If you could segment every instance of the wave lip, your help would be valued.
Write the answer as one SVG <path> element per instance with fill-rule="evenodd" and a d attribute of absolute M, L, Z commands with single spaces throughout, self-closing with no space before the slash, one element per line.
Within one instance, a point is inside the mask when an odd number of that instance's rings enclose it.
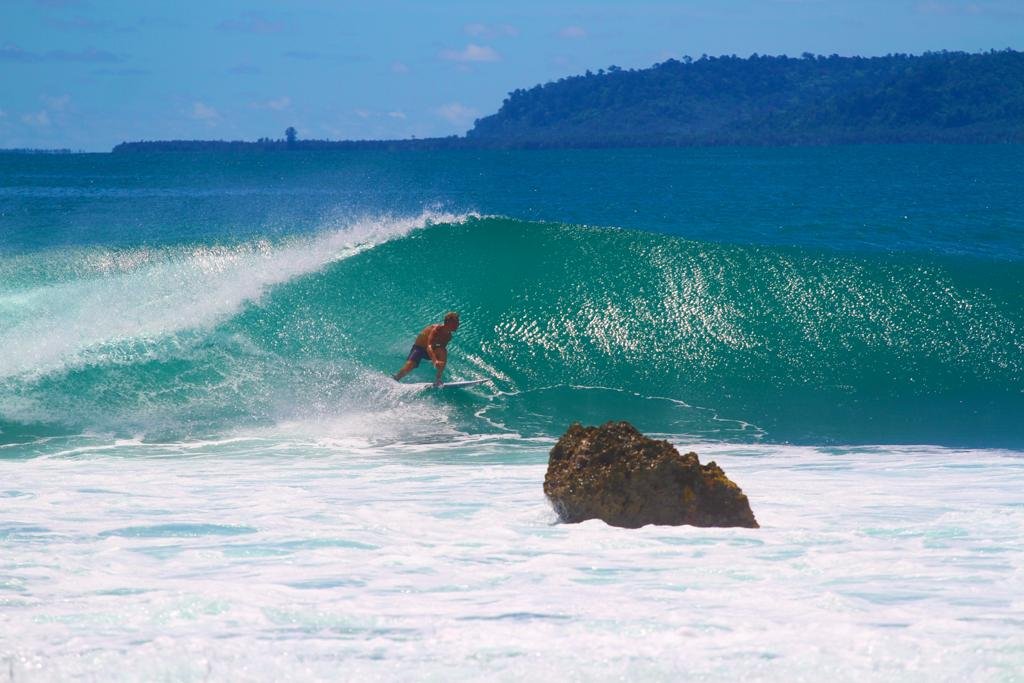
<path fill-rule="evenodd" d="M 685 434 L 698 439 L 823 444 L 904 443 L 1011 446 L 1022 443 L 1020 382 L 1024 365 L 1021 265 L 911 256 L 845 255 L 798 249 L 702 243 L 630 231 L 469 215 L 425 214 L 412 218 L 353 221 L 306 238 L 150 251 L 80 253 L 63 277 L 4 278 L 0 298 L 0 340 L 14 351 L 0 360 L 0 429 L 15 435 L 18 424 L 37 422 L 111 433 L 202 437 L 284 425 L 370 445 L 449 438 L 468 432 L 550 436 L 577 420 L 632 419 L 648 433 Z M 446 420 L 422 420 L 376 382 L 398 369 L 416 331 L 448 310 L 461 310 L 464 323 L 452 344 L 451 378 L 490 377 L 497 392 L 486 407 L 473 391 L 444 397 Z"/>
<path fill-rule="evenodd" d="M 142 357 L 157 340 L 182 331 L 208 328 L 238 312 L 246 303 L 258 301 L 268 289 L 432 224 L 462 222 L 471 216 L 427 211 L 412 217 L 370 217 L 350 221 L 307 238 L 294 238 L 278 243 L 262 240 L 235 245 L 199 245 L 157 249 L 93 250 L 57 256 L 65 262 L 54 279 L 18 287 L 18 280 L 29 280 L 32 273 L 9 272 L 7 280 L 16 285 L 0 289 L 0 348 L 0 379 L 18 375 L 40 375 L 87 363 L 115 363 Z"/>

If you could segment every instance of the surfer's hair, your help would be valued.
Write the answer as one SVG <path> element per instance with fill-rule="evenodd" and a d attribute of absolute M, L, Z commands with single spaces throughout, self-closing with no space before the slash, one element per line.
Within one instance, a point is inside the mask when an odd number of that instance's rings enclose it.
<path fill-rule="evenodd" d="M 450 311 L 445 314 L 444 319 L 443 319 L 445 323 L 452 321 L 459 321 L 459 313 L 452 311 Z"/>

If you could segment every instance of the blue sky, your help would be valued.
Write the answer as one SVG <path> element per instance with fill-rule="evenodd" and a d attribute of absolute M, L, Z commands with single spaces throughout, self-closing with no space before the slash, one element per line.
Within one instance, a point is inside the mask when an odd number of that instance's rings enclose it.
<path fill-rule="evenodd" d="M 356 139 L 421 137 L 464 133 L 476 117 L 494 112 L 510 90 L 612 65 L 638 69 L 675 56 L 824 53 L 862 56 L 944 49 L 972 51 L 1024 47 L 1024 0 L 776 0 L 578 1 L 572 0 L 361 2 L 342 0 L 0 0 L 0 147 L 58 147 L 102 151 L 125 139 L 251 139 L 282 136 L 286 126 L 294 125 L 302 138 Z"/>

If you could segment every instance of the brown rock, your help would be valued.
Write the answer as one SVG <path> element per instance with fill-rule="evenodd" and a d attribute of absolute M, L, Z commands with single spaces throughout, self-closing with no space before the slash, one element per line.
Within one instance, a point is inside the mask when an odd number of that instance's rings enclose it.
<path fill-rule="evenodd" d="M 544 484 L 544 491 L 562 520 L 571 523 L 597 518 L 613 526 L 637 528 L 647 524 L 758 528 L 747 498 L 713 461 L 701 466 L 696 453 L 681 454 L 668 442 L 647 438 L 627 422 L 609 422 L 600 427 L 584 427 L 575 422 L 551 449 Z"/>

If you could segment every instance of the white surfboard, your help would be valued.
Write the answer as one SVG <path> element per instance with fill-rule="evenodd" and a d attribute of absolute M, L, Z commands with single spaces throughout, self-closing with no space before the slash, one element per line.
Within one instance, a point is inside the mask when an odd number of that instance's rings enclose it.
<path fill-rule="evenodd" d="M 433 383 L 416 383 L 411 385 L 424 389 L 432 388 L 443 389 L 465 388 L 466 387 L 473 386 L 490 381 L 487 379 L 477 379 L 479 380 L 460 381 L 444 383 L 437 387 L 434 386 Z"/>

